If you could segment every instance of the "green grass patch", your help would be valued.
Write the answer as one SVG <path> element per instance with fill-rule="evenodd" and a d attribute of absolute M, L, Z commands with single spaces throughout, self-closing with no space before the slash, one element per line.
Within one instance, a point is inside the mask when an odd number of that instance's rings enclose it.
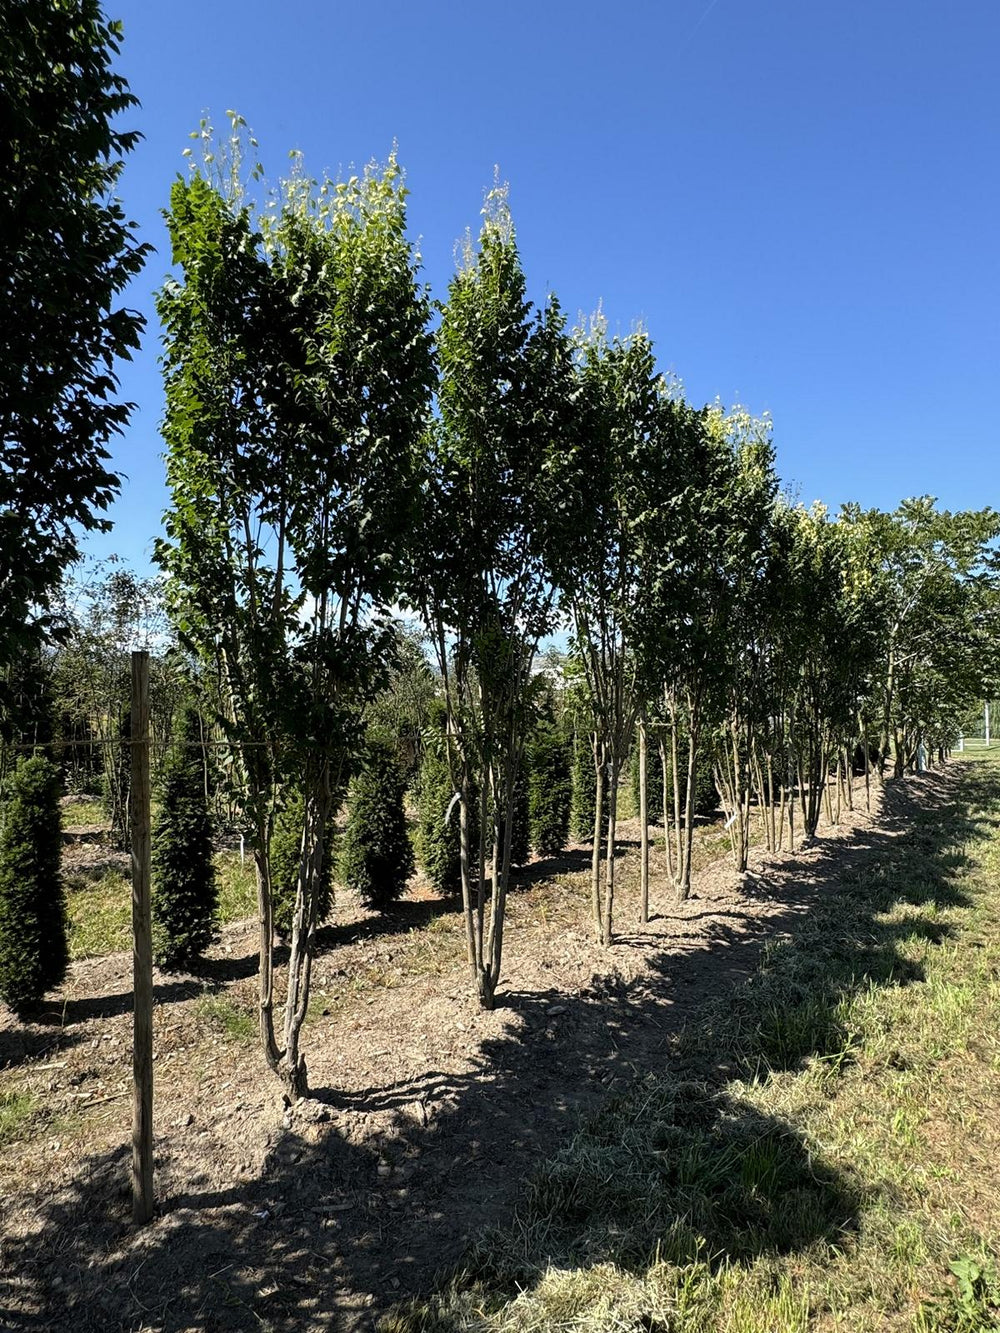
<path fill-rule="evenodd" d="M 67 829 L 107 825 L 108 821 L 103 805 L 99 799 L 95 798 L 68 800 L 61 805 L 61 814 L 63 827 Z"/>
<path fill-rule="evenodd" d="M 401 1307 L 383 1319 L 385 1333 L 557 1333 L 796 1333 L 828 1329 L 963 1333 L 1000 1329 L 1000 1031 L 1000 769 L 994 761 L 965 765 L 954 800 L 911 810 L 907 829 L 894 838 L 879 830 L 822 890 L 789 939 L 768 947 L 754 976 L 680 1036 L 660 1070 L 610 1099 L 529 1182 L 511 1224 L 481 1237 L 462 1267 L 432 1299 Z"/>
<path fill-rule="evenodd" d="M 219 917 L 220 925 L 257 915 L 257 896 L 256 877 L 253 858 L 248 854 L 242 864 L 237 850 L 218 853 L 215 859 L 217 879 Z"/>
<path fill-rule="evenodd" d="M 215 995 L 203 997 L 197 1004 L 197 1015 L 217 1031 L 221 1031 L 226 1037 L 235 1042 L 246 1043 L 254 1040 L 258 1030 L 256 1011 L 246 1006 L 240 1005 L 226 996 Z"/>
<path fill-rule="evenodd" d="M 36 1109 L 36 1099 L 33 1094 L 22 1090 L 0 1091 L 0 1147 L 26 1136 Z"/>
<path fill-rule="evenodd" d="M 93 879 L 75 875 L 67 876 L 70 956 L 73 960 L 104 955 L 131 948 L 132 939 L 131 918 L 131 887 L 129 879 L 116 869 L 109 868 Z"/>
<path fill-rule="evenodd" d="M 67 876 L 68 904 L 70 927 L 70 955 L 72 959 L 95 957 L 130 949 L 132 945 L 131 920 L 131 885 L 128 876 L 113 868 L 108 868 L 95 878 L 71 873 Z M 252 916 L 256 914 L 256 884 L 252 860 L 241 866 L 238 853 L 224 852 L 216 857 L 220 925 Z"/>

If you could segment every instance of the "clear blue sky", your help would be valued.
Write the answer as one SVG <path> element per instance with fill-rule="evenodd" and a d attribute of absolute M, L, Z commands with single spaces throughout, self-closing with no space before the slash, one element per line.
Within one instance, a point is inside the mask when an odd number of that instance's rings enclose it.
<path fill-rule="evenodd" d="M 285 171 L 289 149 L 301 149 L 312 175 L 385 156 L 395 138 L 408 176 L 412 232 L 421 238 L 425 278 L 444 297 L 456 240 L 477 218 L 496 163 L 507 181 L 532 296 L 554 290 L 571 316 L 602 303 L 613 330 L 645 322 L 664 366 L 682 378 L 690 402 L 720 398 L 773 414 L 780 475 L 805 499 L 893 507 L 901 496 L 931 492 L 950 508 L 998 504 L 996 391 L 1000 385 L 1000 6 L 993 0 L 650 0 L 617 3 L 511 0 L 503 5 L 357 0 L 264 4 L 256 0 L 125 0 L 105 7 L 126 25 L 120 67 L 143 106 L 130 122 L 145 134 L 121 181 L 121 196 L 156 252 L 131 297 L 150 317 L 142 355 L 122 369 L 122 393 L 139 405 L 115 463 L 127 476 L 113 534 L 89 545 L 144 566 L 166 502 L 158 427 L 162 407 L 152 295 L 170 265 L 161 212 L 192 130 L 205 110 L 222 126 L 227 107 L 239 110 L 255 131 L 268 172 Z"/>

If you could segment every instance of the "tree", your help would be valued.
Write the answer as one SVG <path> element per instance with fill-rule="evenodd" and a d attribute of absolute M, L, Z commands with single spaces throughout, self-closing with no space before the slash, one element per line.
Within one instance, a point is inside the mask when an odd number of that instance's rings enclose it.
<path fill-rule="evenodd" d="M 548 531 L 557 502 L 553 467 L 565 442 L 568 407 L 572 396 L 572 367 L 561 313 L 554 300 L 538 314 L 525 299 L 525 282 L 505 188 L 497 186 L 488 194 L 477 247 L 468 239 L 449 289 L 438 336 L 440 418 L 429 435 L 424 518 L 411 598 L 430 630 L 446 700 L 449 755 L 455 789 L 459 792 L 462 880 L 468 959 L 482 1007 L 492 1008 L 500 973 L 517 779 L 528 730 L 528 682 L 539 639 L 554 622 L 554 591 L 546 560 Z M 471 818 L 472 793 L 478 792 L 478 819 Z"/>
<path fill-rule="evenodd" d="M 36 1003 L 44 993 L 63 981 L 68 959 L 66 906 L 60 872 L 61 834 L 59 774 L 53 763 L 39 755 L 20 760 L 11 779 L 0 826 L 0 998 L 18 1013 Z"/>
<path fill-rule="evenodd" d="M 101 792 L 117 843 L 127 848 L 127 796 L 130 752 L 119 743 L 130 736 L 125 715 L 130 697 L 130 651 L 143 648 L 150 652 L 150 705 L 154 764 L 163 757 L 172 731 L 174 714 L 187 689 L 175 658 L 159 579 L 139 577 L 116 556 L 105 561 L 87 562 L 63 580 L 53 607 L 66 631 L 49 659 L 57 718 L 60 725 L 55 754 L 63 760 L 68 777 L 77 788 L 90 784 Z M 59 745 L 63 740 L 71 742 L 64 751 Z"/>
<path fill-rule="evenodd" d="M 3 7 L 4 38 L 0 46 L 0 174 L 5 184 L 0 196 L 0 291 L 4 315 L 0 325 L 0 667 L 19 643 L 53 626 L 49 605 L 62 573 L 78 554 L 78 531 L 106 531 L 111 524 L 101 516 L 118 491 L 118 478 L 109 468 L 108 442 L 125 427 L 132 405 L 117 401 L 114 363 L 137 348 L 144 320 L 115 302 L 143 264 L 150 247 L 139 242 L 113 191 L 138 134 L 111 128 L 115 117 L 137 105 L 124 79 L 112 71 L 122 25 L 105 21 L 97 0 L 18 0 Z"/>
<path fill-rule="evenodd" d="M 383 911 L 402 896 L 414 867 L 414 855 L 408 832 L 404 804 L 405 788 L 394 747 L 378 741 L 369 741 L 363 765 L 352 781 L 348 806 L 348 820 L 338 863 L 339 880 L 347 887 L 357 893 L 366 906 Z"/>
<path fill-rule="evenodd" d="M 426 421 L 433 368 L 427 299 L 416 280 L 416 260 L 405 233 L 405 188 L 397 159 L 345 181 L 318 186 L 298 173 L 286 184 L 275 217 L 259 216 L 245 194 L 240 163 L 241 123 L 236 116 L 228 159 L 206 154 L 206 169 L 174 184 L 168 222 L 179 278 L 168 282 L 157 302 L 165 333 L 166 414 L 164 426 L 172 501 L 158 558 L 169 575 L 168 600 L 179 635 L 213 677 L 221 703 L 219 722 L 233 747 L 232 781 L 254 844 L 260 926 L 260 1025 L 266 1061 L 296 1096 L 308 1088 L 300 1035 L 306 1014 L 326 836 L 363 739 L 364 711 L 385 682 L 393 643 L 390 613 L 405 574 L 417 483 L 417 446 Z M 292 777 L 305 802 L 281 1043 L 274 1025 L 273 930 L 269 853 L 275 815 Z"/>
<path fill-rule="evenodd" d="M 4 666 L 0 666 L 0 794 L 4 790 L 6 779 L 16 766 L 20 754 L 27 748 L 48 747 L 53 739 L 54 727 L 54 706 L 50 657 L 37 646 L 26 644 L 11 654 Z"/>
<path fill-rule="evenodd" d="M 212 823 L 209 810 L 208 771 L 204 752 L 205 727 L 198 709 L 189 702 L 180 713 L 173 744 L 160 772 L 160 802 L 152 837 L 152 916 L 155 960 L 162 968 L 177 969 L 188 966 L 202 956 L 216 933 L 217 891 L 212 843 Z"/>
<path fill-rule="evenodd" d="M 664 382 L 656 372 L 651 342 L 644 334 L 608 341 L 604 320 L 598 317 L 579 342 L 575 400 L 574 439 L 559 461 L 558 473 L 562 498 L 552 529 L 551 561 L 565 605 L 573 617 L 576 654 L 582 664 L 596 786 L 591 879 L 591 904 L 595 933 L 606 946 L 612 941 L 615 890 L 617 791 L 641 703 L 636 621 L 643 592 L 636 529 L 637 505 L 649 465 L 660 458 L 658 426 L 664 399 Z M 608 823 L 603 839 L 603 896 L 601 884 L 602 840 L 606 807 Z"/>

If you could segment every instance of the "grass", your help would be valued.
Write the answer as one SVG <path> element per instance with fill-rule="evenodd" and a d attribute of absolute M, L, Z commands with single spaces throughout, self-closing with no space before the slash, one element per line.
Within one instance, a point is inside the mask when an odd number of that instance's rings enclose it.
<path fill-rule="evenodd" d="M 36 1108 L 36 1100 L 32 1093 L 22 1090 L 0 1091 L 0 1148 L 24 1136 L 33 1118 Z"/>
<path fill-rule="evenodd" d="M 61 811 L 63 828 L 70 829 L 84 827 L 107 826 L 107 817 L 102 802 L 95 797 L 69 799 L 62 804 Z"/>
<path fill-rule="evenodd" d="M 256 1013 L 252 1007 L 241 1005 L 225 996 L 204 996 L 197 1004 L 197 1013 L 199 1018 L 234 1042 L 247 1043 L 256 1040 L 258 1029 Z"/>
<path fill-rule="evenodd" d="M 71 872 L 67 875 L 70 955 L 72 959 L 92 958 L 130 949 L 132 945 L 131 920 L 131 887 L 129 877 L 110 866 L 94 878 Z M 241 866 L 238 852 L 222 852 L 216 857 L 220 925 L 256 914 L 256 887 L 252 859 Z"/>
<path fill-rule="evenodd" d="M 529 1182 L 510 1226 L 482 1237 L 463 1266 L 432 1299 L 400 1308 L 382 1321 L 387 1333 L 804 1333 L 808 1330 L 907 1330 L 911 1333 L 971 1333 L 1000 1328 L 1000 1031 L 1000 767 L 987 756 L 963 768 L 960 792 L 947 807 L 919 809 L 902 837 L 877 840 L 803 918 L 791 940 L 768 947 L 756 975 L 678 1039 L 663 1069 L 614 1097 Z"/>
<path fill-rule="evenodd" d="M 132 944 L 131 915 L 131 888 L 129 879 L 117 869 L 109 867 L 93 879 L 71 874 L 67 876 L 70 956 L 73 960 L 99 956 L 130 949 Z"/>
<path fill-rule="evenodd" d="M 227 851 L 217 854 L 215 860 L 216 867 L 220 925 L 257 915 L 257 898 L 256 879 L 253 858 L 248 854 L 241 865 L 239 853 L 234 851 Z"/>

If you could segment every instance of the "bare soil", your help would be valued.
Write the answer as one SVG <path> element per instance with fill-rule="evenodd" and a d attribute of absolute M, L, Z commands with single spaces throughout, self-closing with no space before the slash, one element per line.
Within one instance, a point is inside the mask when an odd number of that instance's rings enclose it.
<path fill-rule="evenodd" d="M 365 1330 L 396 1299 L 427 1290 L 438 1272 L 457 1262 L 482 1228 L 504 1223 L 527 1176 L 616 1085 L 665 1066 L 673 1039 L 686 1022 L 753 972 L 764 941 L 787 934 L 819 893 L 835 892 L 844 866 L 887 838 L 904 835 L 911 805 L 954 779 L 949 770 L 894 784 L 876 812 L 849 811 L 810 848 L 792 855 L 755 855 L 745 878 L 718 858 L 698 871 L 691 899 L 676 903 L 654 849 L 651 894 L 655 920 L 639 928 L 636 842 L 624 849 L 615 945 L 604 951 L 591 939 L 587 847 L 523 869 L 511 894 L 499 1008 L 480 1012 L 468 978 L 461 915 L 418 880 L 394 912 L 381 916 L 338 902 L 335 924 L 320 932 L 313 1006 L 305 1037 L 313 1096 L 287 1108 L 252 1039 L 227 1031 L 223 1016 L 251 1013 L 256 991 L 255 922 L 229 925 L 198 975 L 156 974 L 154 1036 L 157 1218 L 145 1231 L 133 1231 L 129 1215 L 131 956 L 120 954 L 78 962 L 32 1023 L 22 1024 L 0 1007 L 0 1095 L 30 1091 L 38 1109 L 0 1160 L 0 1326 L 6 1329 L 151 1330 Z M 720 846 L 717 825 L 702 835 L 702 859 Z"/>

